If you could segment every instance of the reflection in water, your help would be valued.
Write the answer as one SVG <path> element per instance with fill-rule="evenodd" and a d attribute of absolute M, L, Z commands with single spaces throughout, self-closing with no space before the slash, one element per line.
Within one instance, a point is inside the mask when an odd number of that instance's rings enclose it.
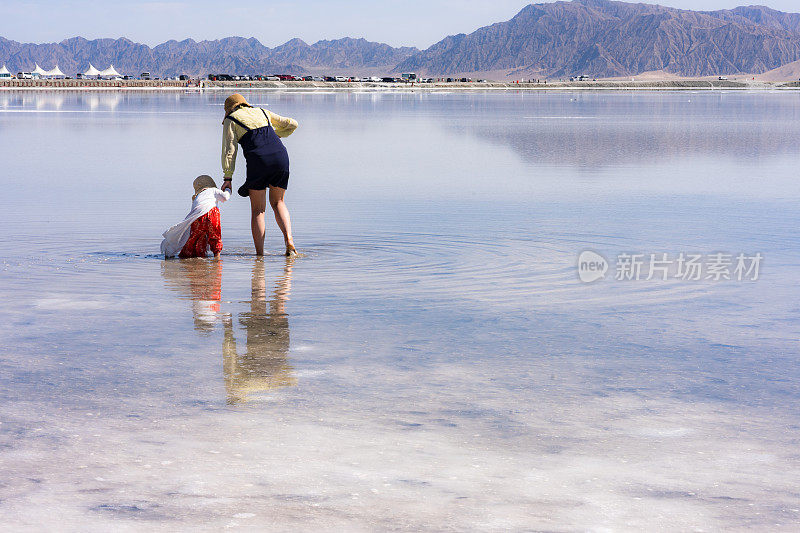
<path fill-rule="evenodd" d="M 115 111 L 120 104 L 127 98 L 118 92 L 101 92 L 88 94 L 56 90 L 44 92 L 45 91 L 15 91 L 0 98 L 0 109 L 6 110 L 29 111 L 58 111 L 62 110 L 77 111 Z"/>
<path fill-rule="evenodd" d="M 215 324 L 220 314 L 220 308 L 222 273 L 222 261 L 211 261 L 199 259 L 175 260 L 168 260 L 162 261 L 162 274 L 168 287 L 180 293 L 183 297 L 191 299 L 194 318 L 195 329 L 202 334 L 211 334 Z"/>
<path fill-rule="evenodd" d="M 292 368 L 287 361 L 290 344 L 288 316 L 285 311 L 285 303 L 290 294 L 293 258 L 287 258 L 283 273 L 278 279 L 269 299 L 266 289 L 264 263 L 259 257 L 253 265 L 250 311 L 241 314 L 240 321 L 246 332 L 246 352 L 240 355 L 237 349 L 232 320 L 229 315 L 224 321 L 225 331 L 223 346 L 223 353 L 225 382 L 228 404 L 245 403 L 253 393 L 265 392 L 275 388 L 294 385 L 297 381 L 292 375 Z"/>
<path fill-rule="evenodd" d="M 162 274 L 168 287 L 192 300 L 195 329 L 202 334 L 210 335 L 218 321 L 222 321 L 224 331 L 223 344 L 223 367 L 227 404 L 237 404 L 247 402 L 253 394 L 296 384 L 288 358 L 290 344 L 289 323 L 284 304 L 290 296 L 293 258 L 288 258 L 272 292 L 268 296 L 266 286 L 264 261 L 258 257 L 252 266 L 250 310 L 240 314 L 239 321 L 245 330 L 246 342 L 244 353 L 240 354 L 237 348 L 233 318 L 230 313 L 222 313 L 220 308 L 222 271 L 222 261 L 202 259 L 166 260 L 162 262 Z"/>
<path fill-rule="evenodd" d="M 471 102 L 473 111 L 500 113 L 503 106 L 516 105 L 517 115 L 506 119 L 503 127 L 487 128 L 481 122 L 469 117 L 447 122 L 444 128 L 456 135 L 467 133 L 476 138 L 510 148 L 528 162 L 543 165 L 565 166 L 585 170 L 691 157 L 723 157 L 741 159 L 793 156 L 796 152 L 796 140 L 800 134 L 800 113 L 795 103 L 768 93 L 716 94 L 711 92 L 696 94 L 682 93 L 639 95 L 580 93 L 532 94 L 517 102 L 507 100 L 499 102 L 490 96 L 474 96 Z"/>

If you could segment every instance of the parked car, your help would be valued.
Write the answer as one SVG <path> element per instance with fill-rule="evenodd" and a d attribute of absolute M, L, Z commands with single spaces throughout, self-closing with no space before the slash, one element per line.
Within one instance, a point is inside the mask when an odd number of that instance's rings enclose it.
<path fill-rule="evenodd" d="M 274 76 L 268 76 L 265 78 L 267 82 L 268 81 L 280 81 L 280 78 L 277 76 L 272 75 Z"/>
<path fill-rule="evenodd" d="M 142 72 L 140 76 L 140 79 L 145 80 L 149 80 L 151 79 L 151 75 L 150 72 Z"/>
<path fill-rule="evenodd" d="M 393 83 L 396 81 L 395 78 L 391 77 L 385 77 L 381 78 L 381 81 L 385 83 Z"/>
<path fill-rule="evenodd" d="M 718 79 L 720 81 L 726 81 L 729 79 L 725 76 L 719 76 Z"/>
<path fill-rule="evenodd" d="M 313 76 L 311 81 L 317 82 L 321 82 L 325 81 L 325 78 L 320 76 Z"/>
<path fill-rule="evenodd" d="M 347 78 L 343 76 L 336 76 L 335 79 L 336 82 L 346 82 L 347 80 Z"/>
<path fill-rule="evenodd" d="M 325 82 L 333 82 L 337 81 L 335 77 L 329 76 L 325 76 L 324 79 Z"/>
<path fill-rule="evenodd" d="M 33 77 L 32 73 L 28 72 L 18 72 L 16 76 L 19 79 L 33 79 Z"/>

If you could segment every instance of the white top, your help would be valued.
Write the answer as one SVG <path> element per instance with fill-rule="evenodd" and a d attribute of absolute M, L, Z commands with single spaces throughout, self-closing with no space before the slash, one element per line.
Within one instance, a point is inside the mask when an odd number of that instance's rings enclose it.
<path fill-rule="evenodd" d="M 46 77 L 47 76 L 64 76 L 64 74 L 60 69 L 58 65 L 56 65 L 52 70 L 45 72 Z"/>
<path fill-rule="evenodd" d="M 196 220 L 214 208 L 218 206 L 218 202 L 226 202 L 230 197 L 230 192 L 221 190 L 217 188 L 209 188 L 200 192 L 193 200 L 191 210 L 184 220 L 173 226 L 163 233 L 164 239 L 161 244 L 161 252 L 168 257 L 173 257 L 180 253 L 183 247 L 189 239 L 191 224 Z"/>
<path fill-rule="evenodd" d="M 96 76 L 100 74 L 100 73 L 90 62 L 89 64 L 89 68 L 85 73 L 84 71 L 83 75 L 88 76 Z"/>
<path fill-rule="evenodd" d="M 118 72 L 114 69 L 113 65 L 110 65 L 109 68 L 99 72 L 99 75 L 106 76 L 120 76 L 119 72 Z"/>

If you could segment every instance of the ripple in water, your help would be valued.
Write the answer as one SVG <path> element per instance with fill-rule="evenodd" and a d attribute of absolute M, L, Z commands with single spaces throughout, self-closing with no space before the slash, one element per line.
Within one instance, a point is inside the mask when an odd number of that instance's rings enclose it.
<path fill-rule="evenodd" d="M 515 308 L 529 308 L 533 306 L 572 304 L 578 301 L 586 305 L 646 305 L 690 299 L 707 293 L 707 284 L 670 281 L 617 282 L 613 280 L 613 272 L 607 273 L 606 280 L 589 285 L 580 282 L 575 274 L 578 251 L 596 247 L 598 243 L 624 250 L 624 244 L 606 236 L 593 236 L 589 239 L 567 236 L 546 242 L 523 239 L 499 239 L 491 242 L 466 236 L 446 236 L 406 233 L 391 233 L 311 245 L 305 248 L 306 261 L 314 263 L 310 273 L 319 282 L 342 283 L 351 297 L 425 297 L 442 301 L 442 306 L 453 300 L 484 301 Z"/>

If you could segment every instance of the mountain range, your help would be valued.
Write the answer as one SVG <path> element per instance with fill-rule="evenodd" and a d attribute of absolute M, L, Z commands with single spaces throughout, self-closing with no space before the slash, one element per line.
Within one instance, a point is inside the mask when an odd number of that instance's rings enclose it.
<path fill-rule="evenodd" d="M 297 38 L 275 48 L 266 47 L 255 38 L 230 37 L 212 41 L 170 40 L 152 48 L 125 38 L 88 40 L 81 37 L 70 38 L 59 43 L 37 44 L 20 43 L 0 37 L 0 65 L 5 62 L 11 71 L 30 70 L 36 62 L 47 69 L 57 64 L 66 74 L 87 70 L 89 62 L 102 69 L 112 63 L 119 72 L 138 74 L 147 71 L 160 76 L 172 76 L 181 74 L 202 75 L 213 73 L 251 74 L 336 72 L 344 75 L 390 71 L 401 61 L 420 50 L 409 47 L 396 48 L 385 44 L 350 38 L 317 41 L 312 46 Z"/>
<path fill-rule="evenodd" d="M 310 45 L 298 38 L 271 49 L 254 38 L 231 37 L 213 41 L 171 40 L 151 48 L 124 38 L 87 40 L 77 36 L 59 43 L 25 44 L 0 38 L 0 61 L 13 70 L 31 69 L 35 62 L 48 69 L 57 63 L 68 74 L 87 68 L 90 61 L 101 69 L 112 63 L 120 72 L 135 73 L 146 71 L 165 76 L 181 74 L 200 75 L 211 73 L 268 74 L 274 73 L 360 75 L 410 71 L 429 76 L 491 74 L 494 78 L 561 77 L 578 74 L 600 77 L 630 76 L 655 71 L 681 76 L 698 76 L 763 73 L 800 60 L 800 14 L 785 13 L 758 5 L 718 11 L 694 11 L 608 0 L 576 0 L 528 5 L 508 21 L 485 26 L 469 34 L 451 35 L 424 50 L 349 38 L 319 41 Z"/>
<path fill-rule="evenodd" d="M 783 13 L 764 7 L 742 7 L 731 10 L 701 12 L 606 0 L 576 0 L 526 6 L 511 20 L 481 28 L 468 35 L 462 34 L 448 37 L 427 49 L 404 60 L 396 68 L 429 74 L 444 72 L 474 73 L 504 71 L 516 77 L 553 77 L 583 74 L 601 77 L 626 76 L 653 71 L 662 71 L 683 76 L 700 76 L 722 74 L 761 73 L 800 59 L 800 14 Z"/>

